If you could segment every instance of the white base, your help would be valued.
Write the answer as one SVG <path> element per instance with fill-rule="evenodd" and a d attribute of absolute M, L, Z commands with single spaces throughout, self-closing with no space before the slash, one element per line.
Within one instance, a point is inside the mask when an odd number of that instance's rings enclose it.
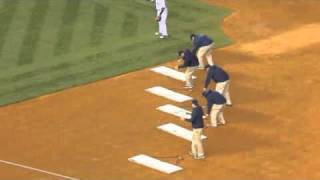
<path fill-rule="evenodd" d="M 183 102 L 188 101 L 193 99 L 192 97 L 181 94 L 165 88 L 160 86 L 156 86 L 148 89 L 146 89 L 146 91 L 155 95 L 157 95 L 174 101 L 179 102 Z"/>
<path fill-rule="evenodd" d="M 182 108 L 169 104 L 165 105 L 164 105 L 157 108 L 157 110 L 173 115 L 180 118 L 181 117 L 185 118 L 186 119 L 190 119 L 191 117 L 191 112 Z"/>
<path fill-rule="evenodd" d="M 146 155 L 140 154 L 142 155 L 139 155 L 132 157 L 128 159 L 131 163 L 132 162 L 148 167 L 159 171 L 164 173 L 169 174 L 182 170 L 183 168 L 180 167 L 169 163 L 165 162 L 159 160 Z"/>
<path fill-rule="evenodd" d="M 167 67 L 165 66 L 161 66 L 153 68 L 152 67 L 151 71 L 158 73 L 165 76 L 170 77 L 177 80 L 184 81 L 184 82 L 186 81 L 185 76 L 185 74 L 181 72 L 175 70 Z M 194 76 L 191 77 L 194 79 L 196 79 L 196 77 Z"/>
<path fill-rule="evenodd" d="M 167 123 L 169 124 L 165 124 L 158 127 L 158 129 L 162 130 L 168 133 L 179 137 L 189 141 L 191 142 L 192 140 L 192 136 L 193 132 L 192 131 L 185 128 L 184 128 L 172 123 Z M 207 137 L 203 135 L 201 137 L 202 140 L 207 139 Z"/>

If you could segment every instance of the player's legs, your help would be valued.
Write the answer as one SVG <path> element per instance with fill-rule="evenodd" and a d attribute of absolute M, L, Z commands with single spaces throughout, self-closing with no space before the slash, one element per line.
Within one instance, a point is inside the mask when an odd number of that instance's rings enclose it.
<path fill-rule="evenodd" d="M 224 118 L 223 111 L 223 107 L 225 106 L 221 105 L 220 110 L 218 114 L 218 122 L 224 125 L 225 123 L 226 125 L 226 122 Z"/>
<path fill-rule="evenodd" d="M 228 80 L 225 86 L 224 95 L 226 99 L 226 104 L 228 105 L 232 105 L 231 96 L 230 98 L 230 93 L 229 88 L 230 90 L 230 81 Z"/>
<path fill-rule="evenodd" d="M 186 84 L 187 87 L 192 87 L 193 85 L 192 76 L 196 69 L 196 67 L 187 67 L 185 72 Z"/>
<path fill-rule="evenodd" d="M 159 29 L 160 35 L 164 36 L 168 36 L 167 28 L 167 24 L 166 23 L 168 14 L 167 10 L 164 10 L 164 11 L 161 16 L 161 20 L 159 22 Z"/>
<path fill-rule="evenodd" d="M 204 69 L 205 65 L 204 64 L 204 58 L 206 51 L 207 50 L 203 47 L 201 47 L 198 49 L 197 56 L 199 63 L 199 69 Z"/>
<path fill-rule="evenodd" d="M 161 35 L 161 23 L 162 22 L 158 21 L 158 31 L 154 33 L 156 34 L 154 35 Z M 159 10 L 157 10 L 156 14 L 157 18 L 159 16 L 161 11 Z"/>
<path fill-rule="evenodd" d="M 213 43 L 209 45 L 204 47 L 206 52 L 205 51 L 205 56 L 207 61 L 209 65 L 213 66 L 214 64 L 212 54 L 212 50 L 214 46 L 214 43 Z"/>
<path fill-rule="evenodd" d="M 213 105 L 211 109 L 210 118 L 211 122 L 211 126 L 216 127 L 217 127 L 218 119 L 219 112 L 220 110 L 219 105 Z"/>
<path fill-rule="evenodd" d="M 161 24 L 159 20 L 158 23 L 158 32 L 155 32 L 155 35 L 161 35 Z"/>
<path fill-rule="evenodd" d="M 227 105 L 231 105 L 232 103 L 230 96 L 229 88 L 230 84 L 230 83 L 229 79 L 228 81 L 222 82 L 216 84 L 216 91 L 223 95 L 226 99 L 227 102 L 226 103 Z"/>
<path fill-rule="evenodd" d="M 216 83 L 216 87 L 215 90 L 221 94 L 223 95 L 225 90 L 226 82 L 218 82 L 220 83 Z"/>
<path fill-rule="evenodd" d="M 195 157 L 196 158 L 204 158 L 204 153 L 203 146 L 201 138 L 203 131 L 202 127 L 197 129 L 193 129 L 192 144 L 192 153 Z"/>

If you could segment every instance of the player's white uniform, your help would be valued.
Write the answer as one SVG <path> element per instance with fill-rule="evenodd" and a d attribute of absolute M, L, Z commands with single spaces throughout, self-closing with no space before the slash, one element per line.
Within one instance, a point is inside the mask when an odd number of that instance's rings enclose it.
<path fill-rule="evenodd" d="M 158 22 L 159 26 L 159 31 L 160 35 L 164 36 L 168 36 L 167 27 L 166 23 L 168 14 L 168 9 L 167 9 L 165 0 L 155 0 L 155 5 L 157 13 L 157 16 L 159 16 L 162 10 L 163 9 L 164 9 L 163 13 L 162 13 L 160 18 L 162 19 Z"/>

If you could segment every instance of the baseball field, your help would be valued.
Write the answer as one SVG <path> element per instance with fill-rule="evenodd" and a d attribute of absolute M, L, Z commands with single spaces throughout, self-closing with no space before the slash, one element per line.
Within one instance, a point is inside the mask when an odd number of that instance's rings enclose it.
<path fill-rule="evenodd" d="M 155 36 L 154 9 L 152 3 L 142 0 L 0 0 L 0 123 L 0 179 L 37 179 L 41 180 L 70 179 L 133 179 L 137 180 L 158 179 L 320 179 L 320 153 L 319 112 L 320 106 L 320 50 L 320 0 L 261 0 L 257 1 L 241 0 L 167 0 L 169 9 L 168 25 L 170 37 L 159 41 Z M 206 160 L 195 160 L 189 156 L 190 142 L 158 130 L 157 126 L 172 122 L 190 130 L 190 125 L 174 117 L 155 110 L 158 106 L 170 103 L 191 110 L 190 102 L 178 103 L 147 93 L 145 89 L 155 86 L 163 86 L 183 94 L 197 98 L 205 105 L 205 101 L 201 96 L 205 71 L 197 71 L 194 91 L 182 89 L 183 83 L 150 71 L 150 68 L 160 64 L 170 67 L 176 66 L 176 50 L 191 46 L 188 35 L 193 31 L 207 34 L 215 39 L 218 45 L 213 54 L 215 62 L 227 70 L 231 78 L 231 94 L 234 105 L 225 110 L 226 126 L 205 129 L 205 135 L 209 138 L 204 141 Z M 182 167 L 182 171 L 169 175 L 129 162 L 128 158 L 138 154 L 146 154 Z M 177 163 L 177 156 L 184 157 Z"/>
<path fill-rule="evenodd" d="M 169 1 L 168 5 L 174 7 L 170 12 L 171 16 L 169 22 L 171 37 L 164 42 L 155 38 L 156 25 L 154 21 L 155 11 L 152 3 L 145 0 L 131 0 L 121 1 L 98 0 L 0 0 L 1 15 L 0 20 L 1 25 L 0 30 L 0 105 L 17 102 L 94 81 L 107 78 L 167 61 L 176 57 L 176 53 L 179 48 L 188 46 L 188 35 L 193 32 L 203 32 L 214 36 L 219 46 L 223 46 L 231 42 L 224 34 L 220 27 L 220 23 L 225 16 L 230 14 L 230 10 L 220 7 L 212 6 L 192 0 L 185 1 L 181 0 Z"/>

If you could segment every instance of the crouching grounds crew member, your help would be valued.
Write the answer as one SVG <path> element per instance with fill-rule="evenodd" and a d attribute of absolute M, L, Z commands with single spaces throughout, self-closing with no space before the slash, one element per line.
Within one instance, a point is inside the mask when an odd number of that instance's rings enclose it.
<path fill-rule="evenodd" d="M 205 35 L 200 35 L 192 34 L 191 33 L 190 38 L 193 44 L 192 52 L 197 55 L 199 62 L 199 69 L 204 69 L 205 65 L 204 64 L 204 58 L 206 58 L 208 64 L 210 65 L 214 65 L 212 54 L 212 50 L 214 46 L 214 41 L 207 36 Z"/>
<path fill-rule="evenodd" d="M 226 101 L 225 97 L 223 95 L 216 91 L 208 90 L 209 91 L 205 91 L 201 94 L 206 98 L 207 102 L 208 113 L 210 116 L 210 117 L 211 124 L 207 125 L 213 127 L 218 127 L 218 124 L 220 124 L 224 125 L 226 122 L 223 115 L 223 109 L 225 105 Z"/>
<path fill-rule="evenodd" d="M 192 141 L 192 147 L 191 145 L 192 152 L 190 152 L 194 159 L 204 159 L 205 157 L 201 137 L 203 133 L 204 124 L 203 117 L 203 112 L 202 107 L 201 107 L 196 99 L 192 100 L 192 111 L 191 118 L 189 119 L 184 119 L 182 116 L 182 119 L 192 123 L 193 132 Z"/>
<path fill-rule="evenodd" d="M 221 94 L 226 98 L 226 105 L 228 106 L 232 106 L 232 101 L 231 101 L 229 89 L 230 85 L 230 80 L 229 76 L 226 71 L 225 71 L 220 67 L 216 65 L 211 66 L 207 64 L 205 68 L 207 72 L 207 76 L 206 78 L 204 87 L 203 91 L 207 91 L 208 89 L 208 87 L 212 79 L 216 83 L 216 87 L 215 90 Z"/>
<path fill-rule="evenodd" d="M 199 64 L 197 57 L 188 49 L 183 50 L 185 51 L 179 51 L 178 54 L 182 59 L 183 60 L 183 64 L 176 66 L 177 71 L 178 70 L 182 68 L 186 68 L 185 72 L 185 76 L 186 80 L 185 88 L 189 88 L 189 89 L 193 88 L 193 83 L 192 76 L 193 74 L 196 70 Z"/>

